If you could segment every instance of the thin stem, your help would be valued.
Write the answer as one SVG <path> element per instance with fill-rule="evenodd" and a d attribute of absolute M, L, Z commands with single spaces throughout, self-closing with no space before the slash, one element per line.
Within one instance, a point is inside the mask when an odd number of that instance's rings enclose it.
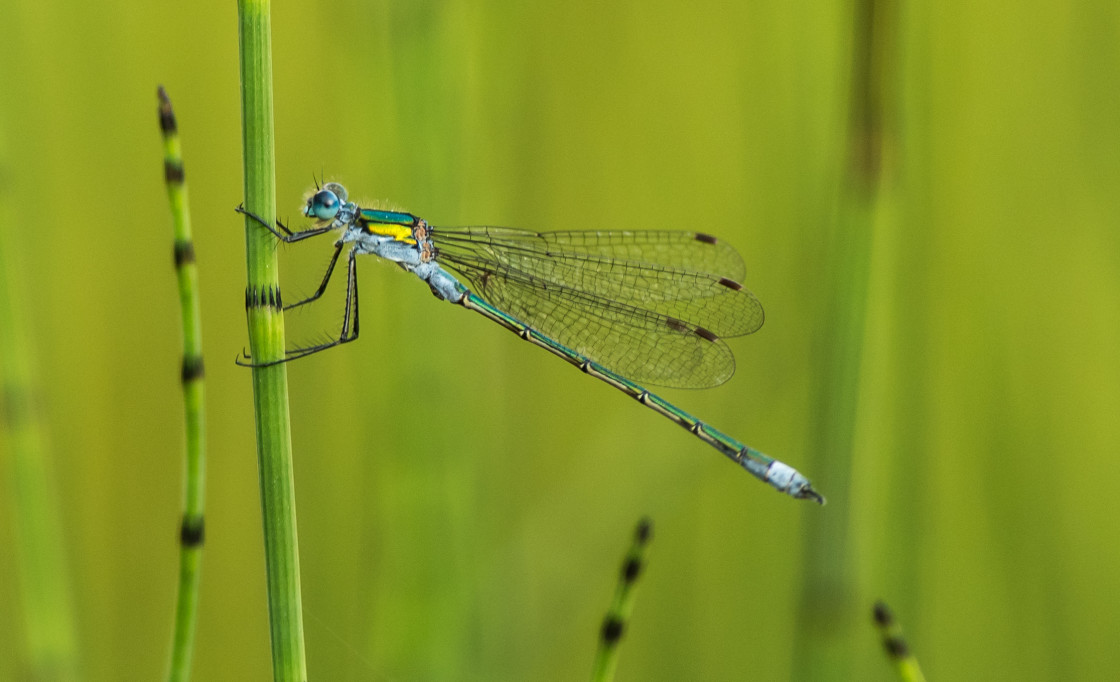
<path fill-rule="evenodd" d="M 292 465 L 286 368 L 281 364 L 252 368 L 258 451 L 258 464 L 266 560 L 267 583 L 274 680 L 306 680 L 293 469 Z M 272 100 L 272 74 L 269 0 L 238 0 L 242 98 L 245 209 L 271 223 L 275 218 L 275 163 Z M 263 363 L 284 358 L 285 340 L 274 236 L 250 218 L 245 218 L 247 264 L 246 308 L 251 354 L 254 361 Z"/>
<path fill-rule="evenodd" d="M 205 425 L 202 342 L 198 276 L 191 230 L 188 198 L 176 119 L 166 92 L 161 85 L 158 90 L 160 127 L 163 136 L 165 177 L 173 222 L 174 244 L 173 252 L 178 281 L 183 333 L 181 380 L 184 399 L 186 442 L 186 465 L 184 507 L 180 530 L 180 569 L 169 677 L 170 681 L 182 681 L 190 678 L 194 640 L 197 624 L 200 573 L 204 535 L 205 469 Z"/>
<path fill-rule="evenodd" d="M 591 678 L 593 682 L 608 682 L 613 679 L 618 659 L 618 645 L 623 636 L 632 612 L 634 595 L 633 588 L 643 569 L 652 532 L 652 522 L 647 518 L 643 518 L 638 524 L 634 536 L 633 542 L 624 560 L 614 598 L 601 627 L 598 649 Z"/>
<path fill-rule="evenodd" d="M 925 682 L 924 676 L 916 659 L 903 636 L 901 627 L 894 618 L 893 614 L 884 602 L 880 601 L 875 604 L 873 611 L 873 618 L 881 634 L 884 647 L 889 658 L 895 666 L 900 679 L 904 682 Z"/>

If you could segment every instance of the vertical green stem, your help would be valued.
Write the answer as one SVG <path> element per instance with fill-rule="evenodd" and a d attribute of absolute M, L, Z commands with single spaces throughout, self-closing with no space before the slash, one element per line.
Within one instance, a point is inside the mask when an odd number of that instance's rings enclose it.
<path fill-rule="evenodd" d="M 252 368 L 255 407 L 259 474 L 266 559 L 268 597 L 274 680 L 302 680 L 306 678 L 294 488 L 289 421 L 287 377 L 284 364 Z M 269 0 L 238 0 L 243 123 L 244 188 L 246 209 L 265 221 L 275 220 L 275 178 L 270 21 Z M 284 353 L 284 332 L 275 243 L 270 232 L 246 216 L 247 283 L 246 304 L 251 356 L 258 363 L 282 358 Z"/>
<path fill-rule="evenodd" d="M 204 538 L 205 464 L 205 427 L 202 342 L 198 276 L 191 230 L 188 198 L 177 123 L 169 98 L 161 85 L 158 90 L 160 127 L 163 136 L 165 177 L 173 222 L 174 240 L 173 252 L 178 281 L 183 333 L 183 350 L 181 376 L 185 412 L 186 460 L 184 510 L 180 530 L 180 569 L 169 677 L 170 681 L 183 681 L 190 678 L 194 639 L 197 623 L 201 560 Z"/>
<path fill-rule="evenodd" d="M 836 504 L 827 513 L 809 519 L 804 533 L 805 571 L 799 614 L 799 639 L 795 649 L 794 672 L 795 679 L 851 679 L 854 623 L 857 611 L 856 586 L 850 538 L 852 462 L 871 261 L 872 237 L 885 163 L 884 150 L 891 142 L 888 123 L 892 112 L 889 86 L 895 12 L 891 3 L 880 0 L 859 0 L 853 7 L 853 49 L 848 120 L 848 171 L 835 227 L 825 240 L 827 265 L 825 281 L 829 295 L 821 321 L 816 412 L 813 425 L 815 461 L 808 466 L 818 480 L 825 481 Z"/>
<path fill-rule="evenodd" d="M 0 463 L 10 487 L 4 498 L 9 507 L 14 533 L 14 545 L 11 549 L 16 563 L 25 634 L 26 680 L 79 680 L 77 644 L 62 522 L 53 472 L 42 424 L 29 331 L 23 316 L 22 304 L 29 299 L 22 288 L 20 261 L 9 240 L 14 233 L 6 203 L 7 195 L 0 192 Z M 12 642 L 0 646 L 3 656 L 16 656 L 18 649 Z"/>
<path fill-rule="evenodd" d="M 593 682 L 608 682 L 613 679 L 618 659 L 618 647 L 630 618 L 633 606 L 634 593 L 633 588 L 643 569 L 652 530 L 652 523 L 648 518 L 644 518 L 638 523 L 632 544 L 624 560 L 614 598 L 601 627 L 598 649 L 591 678 Z"/>
<path fill-rule="evenodd" d="M 886 604 L 880 601 L 875 604 L 873 611 L 873 618 L 880 632 L 885 650 L 890 660 L 894 664 L 900 680 L 904 682 L 926 682 L 917 660 L 903 636 L 901 626 L 896 622 L 892 613 Z"/>

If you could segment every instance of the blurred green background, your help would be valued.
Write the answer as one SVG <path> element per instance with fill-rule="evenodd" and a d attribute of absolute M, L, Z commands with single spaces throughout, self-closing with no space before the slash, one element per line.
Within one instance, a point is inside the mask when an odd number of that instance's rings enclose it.
<path fill-rule="evenodd" d="M 880 192 L 861 195 L 851 161 L 854 57 L 861 43 L 855 7 L 845 3 L 721 3 L 280 2 L 272 12 L 279 213 L 294 225 L 313 172 L 345 182 L 357 198 L 388 200 L 437 224 L 705 230 L 738 246 L 768 317 L 760 333 L 736 341 L 738 376 L 720 389 L 661 393 L 721 429 L 800 468 L 830 500 L 823 509 L 775 494 L 663 419 L 481 318 L 436 301 L 415 279 L 379 262 L 361 263 L 362 339 L 289 367 L 309 676 L 321 680 L 586 680 L 620 560 L 639 515 L 654 519 L 654 543 L 620 661 L 618 680 L 893 679 L 869 619 L 874 599 L 891 602 L 931 679 L 1110 679 L 1120 665 L 1120 548 L 1113 545 L 1120 474 L 1120 4 L 1103 0 L 1045 6 L 910 2 L 885 14 L 881 57 L 884 167 Z M 62 522 L 81 670 L 87 680 L 155 679 L 165 674 L 177 573 L 182 464 L 179 316 L 156 110 L 155 85 L 166 85 L 180 120 L 202 290 L 209 429 L 207 532 L 195 666 L 196 680 L 268 679 L 270 667 L 250 376 L 232 360 L 245 344 L 241 153 L 235 3 L 4 2 L 0 68 L 0 217 L 14 301 L 23 317 Z M 28 676 L 16 554 L 0 551 L 0 679 Z M 310 292 L 331 248 L 316 240 L 280 253 L 310 263 L 285 270 L 286 292 Z M 834 368 L 836 323 L 854 322 L 857 364 Z M 854 233 L 856 297 L 833 283 L 849 229 Z M 852 461 L 821 444 L 821 423 L 849 421 Z M 11 486 L 4 484 L 0 547 L 15 544 Z M 807 584 L 808 563 L 842 566 L 833 585 Z M 824 646 L 845 652 L 823 669 L 794 663 Z M 0 478 L 10 482 L 11 441 L 0 436 Z M 852 375 L 848 401 L 828 377 Z"/>

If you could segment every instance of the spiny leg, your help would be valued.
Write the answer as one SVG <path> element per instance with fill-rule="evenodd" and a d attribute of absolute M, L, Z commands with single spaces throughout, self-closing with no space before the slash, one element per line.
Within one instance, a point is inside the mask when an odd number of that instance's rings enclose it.
<path fill-rule="evenodd" d="M 327 269 L 319 286 L 315 293 L 304 299 L 294 303 L 285 305 L 282 310 L 286 311 L 301 306 L 319 299 L 325 291 L 335 268 L 338 259 L 344 244 L 340 241 L 335 244 L 335 250 Z"/>
<path fill-rule="evenodd" d="M 271 232 L 279 239 L 287 243 L 292 243 L 333 230 L 333 227 L 319 228 L 293 233 L 278 220 L 276 224 L 282 230 L 283 234 L 271 226 L 259 216 L 243 208 L 243 206 L 239 206 L 234 210 L 249 217 L 263 226 Z M 342 241 L 335 243 L 335 251 L 319 287 L 315 293 L 306 299 L 284 306 L 282 310 L 287 310 L 301 306 L 318 299 L 324 293 L 334 269 L 343 245 Z"/>
<path fill-rule="evenodd" d="M 252 367 L 266 367 L 280 364 L 316 353 L 330 348 L 350 342 L 358 338 L 359 327 L 358 320 L 358 294 L 356 276 L 356 253 L 352 248 L 348 257 L 348 270 L 346 300 L 346 308 L 341 329 L 338 338 L 325 343 L 286 351 L 284 358 L 270 362 L 254 363 L 248 355 L 243 353 L 243 357 L 235 360 L 238 365 Z"/>
<path fill-rule="evenodd" d="M 275 236 L 282 241 L 286 243 L 294 243 L 305 239 L 332 231 L 336 228 L 332 225 L 319 228 L 315 228 L 294 233 L 285 226 L 278 219 L 276 224 L 280 229 L 278 230 L 258 215 L 247 210 L 241 205 L 235 208 L 236 213 L 237 212 L 247 216 L 267 229 Z"/>
<path fill-rule="evenodd" d="M 348 255 L 348 275 L 346 299 L 346 310 L 338 344 L 349 342 L 357 338 L 359 332 L 358 309 L 358 293 L 356 277 L 356 252 L 353 248 Z M 351 320 L 352 318 L 352 330 L 350 330 Z"/>

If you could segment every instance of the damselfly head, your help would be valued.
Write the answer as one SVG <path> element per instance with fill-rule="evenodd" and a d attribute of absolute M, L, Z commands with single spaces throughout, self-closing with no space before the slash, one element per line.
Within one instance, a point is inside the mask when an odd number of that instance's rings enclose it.
<path fill-rule="evenodd" d="M 348 198 L 346 189 L 338 183 L 326 183 L 322 188 L 309 197 L 303 212 L 306 217 L 314 218 L 321 221 L 332 221 L 346 202 Z"/>

